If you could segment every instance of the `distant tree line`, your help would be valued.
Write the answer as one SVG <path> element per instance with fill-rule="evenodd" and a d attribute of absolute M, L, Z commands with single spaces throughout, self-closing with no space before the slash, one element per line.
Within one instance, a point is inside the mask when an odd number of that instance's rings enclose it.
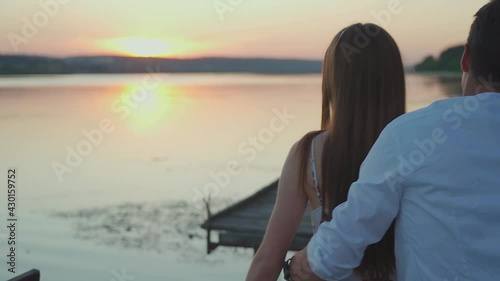
<path fill-rule="evenodd" d="M 447 49 L 442 52 L 438 58 L 431 56 L 426 57 L 423 61 L 415 66 L 415 71 L 420 72 L 461 72 L 461 68 L 460 63 L 464 48 L 463 46 L 458 46 Z"/>
<path fill-rule="evenodd" d="M 309 60 L 245 58 L 209 58 L 187 59 L 147 58 L 121 57 L 105 56 L 95 57 L 54 58 L 38 56 L 16 56 L 0 55 L 0 74 L 61 74 L 84 73 L 140 73 L 153 72 L 180 73 L 203 72 L 236 73 L 290 74 L 298 74 L 321 73 L 322 65 L 321 61 Z"/>
<path fill-rule="evenodd" d="M 208 58 L 186 59 L 154 58 L 143 58 L 112 56 L 96 56 L 61 58 L 54 58 L 41 56 L 9 55 L 0 55 L 0 75 L 35 74 L 63 74 L 86 73 L 145 73 L 149 72 L 180 73 L 210 72 L 215 73 L 249 73 L 272 74 L 312 74 L 321 73 L 323 62 L 314 60 L 245 58 Z M 432 56 L 427 57 L 413 68 L 417 72 L 461 72 L 460 61 L 464 48 L 463 46 L 456 46 L 443 51 L 437 59 Z"/>

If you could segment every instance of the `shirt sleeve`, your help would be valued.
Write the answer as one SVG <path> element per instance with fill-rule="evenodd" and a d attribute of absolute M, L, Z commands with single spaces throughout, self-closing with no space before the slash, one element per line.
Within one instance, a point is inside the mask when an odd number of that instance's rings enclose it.
<path fill-rule="evenodd" d="M 307 258 L 313 272 L 319 277 L 325 280 L 341 280 L 350 276 L 360 264 L 367 246 L 380 241 L 398 213 L 402 196 L 401 185 L 403 178 L 398 171 L 401 157 L 399 143 L 397 137 L 388 126 L 381 134 L 369 153 L 361 167 L 358 181 L 351 185 L 346 202 L 336 207 L 332 213 L 332 220 L 321 224 L 318 230 L 309 243 L 307 249 Z"/>

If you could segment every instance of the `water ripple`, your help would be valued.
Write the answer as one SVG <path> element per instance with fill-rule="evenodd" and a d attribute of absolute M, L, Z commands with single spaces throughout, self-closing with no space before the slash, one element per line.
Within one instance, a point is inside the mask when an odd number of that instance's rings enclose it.
<path fill-rule="evenodd" d="M 130 250 L 148 252 L 153 252 L 161 254 L 168 252 L 177 254 L 179 260 L 187 262 L 217 263 L 228 261 L 236 256 L 249 258 L 249 250 L 240 249 L 220 248 L 210 255 L 206 255 L 206 231 L 199 226 L 206 218 L 206 214 L 189 205 L 186 201 L 176 201 L 174 202 L 148 203 L 126 203 L 114 206 L 76 210 L 77 211 L 53 212 L 51 216 L 74 221 L 74 234 L 76 238 L 84 240 L 94 241 L 98 244 Z M 228 199 L 218 199 L 212 206 L 213 213 L 229 205 L 232 201 Z"/>

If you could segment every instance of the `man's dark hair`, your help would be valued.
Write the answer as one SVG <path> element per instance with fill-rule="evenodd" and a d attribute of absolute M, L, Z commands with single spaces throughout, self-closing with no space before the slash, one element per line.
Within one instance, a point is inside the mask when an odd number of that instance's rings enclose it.
<path fill-rule="evenodd" d="M 500 82 L 500 0 L 493 0 L 481 8 L 475 15 L 475 19 L 471 27 L 470 33 L 467 42 L 467 44 L 470 49 L 470 55 L 471 71 L 475 77 L 480 77 L 488 81 Z"/>

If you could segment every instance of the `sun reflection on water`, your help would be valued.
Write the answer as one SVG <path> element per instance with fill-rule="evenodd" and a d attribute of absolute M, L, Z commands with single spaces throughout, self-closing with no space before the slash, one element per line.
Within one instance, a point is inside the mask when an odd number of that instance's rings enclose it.
<path fill-rule="evenodd" d="M 175 91 L 174 87 L 163 84 L 158 85 L 152 89 L 148 89 L 137 83 L 133 83 L 125 86 L 121 92 L 114 107 L 121 112 L 126 124 L 130 125 L 133 129 L 139 132 L 149 132 L 153 131 L 175 117 L 179 110 L 178 101 L 180 99 L 184 101 Z"/>

